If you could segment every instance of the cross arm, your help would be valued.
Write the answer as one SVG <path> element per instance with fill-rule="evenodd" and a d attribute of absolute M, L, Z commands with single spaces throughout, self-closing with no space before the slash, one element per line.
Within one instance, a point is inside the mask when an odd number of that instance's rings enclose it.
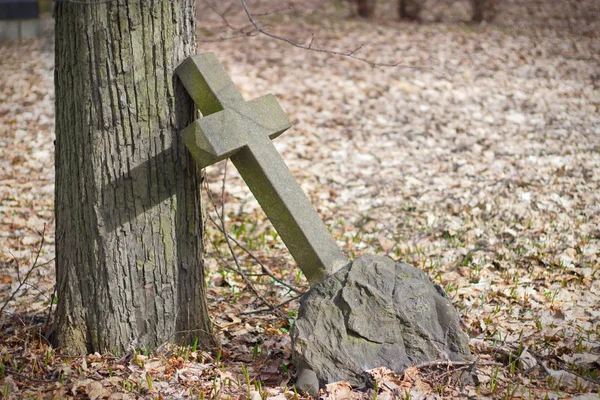
<path fill-rule="evenodd" d="M 204 168 L 224 159 L 228 158 L 240 149 L 248 144 L 248 137 L 253 134 L 266 135 L 273 139 L 277 137 L 291 126 L 289 119 L 273 95 L 269 94 L 245 103 L 236 105 L 236 108 L 225 109 L 197 120 L 181 132 L 184 143 L 200 167 Z"/>

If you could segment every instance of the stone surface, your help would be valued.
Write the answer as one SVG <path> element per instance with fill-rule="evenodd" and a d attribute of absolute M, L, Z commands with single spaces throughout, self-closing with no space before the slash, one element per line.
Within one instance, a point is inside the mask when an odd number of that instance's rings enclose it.
<path fill-rule="evenodd" d="M 290 127 L 289 119 L 271 94 L 246 102 L 213 53 L 208 53 L 188 58 L 175 71 L 204 117 L 181 132 L 185 144 L 200 167 L 205 167 L 223 159 L 230 158 L 258 201 L 311 285 L 318 283 L 348 263 L 335 241 L 299 186 L 271 141 Z"/>
<path fill-rule="evenodd" d="M 40 20 L 0 20 L 0 41 L 11 40 L 18 40 L 39 37 L 42 30 Z"/>
<path fill-rule="evenodd" d="M 441 289 L 432 283 L 423 272 L 408 264 L 394 261 L 386 257 L 363 256 L 338 271 L 332 276 L 309 290 L 303 297 L 292 335 L 294 355 L 303 380 L 297 382 L 297 388 L 313 394 L 317 379 L 321 387 L 325 384 L 345 379 L 355 386 L 364 386 L 364 371 L 381 366 L 400 372 L 409 366 L 438 359 L 460 361 L 471 359 L 467 336 L 460 328 L 459 315 Z M 307 373 L 308 368 L 315 374 Z"/>

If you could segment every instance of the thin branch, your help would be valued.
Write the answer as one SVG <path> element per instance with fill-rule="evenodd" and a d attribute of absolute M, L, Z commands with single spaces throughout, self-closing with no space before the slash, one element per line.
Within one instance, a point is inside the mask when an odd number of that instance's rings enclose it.
<path fill-rule="evenodd" d="M 50 303 L 46 320 L 46 322 L 45 326 L 48 326 L 50 323 L 51 318 L 52 314 L 52 310 L 56 293 L 57 288 L 55 284 L 54 287 L 52 294 L 50 298 Z"/>
<path fill-rule="evenodd" d="M 213 39 L 202 39 L 202 42 L 205 43 L 210 43 L 223 42 L 223 41 L 235 39 L 243 37 L 247 37 L 248 35 L 241 33 L 239 33 L 239 34 L 226 37 L 220 37 Z"/>
<path fill-rule="evenodd" d="M 573 375 L 596 386 L 600 386 L 600 381 L 594 379 L 580 374 L 574 371 L 570 370 L 566 368 L 562 368 L 559 370 L 553 370 L 549 368 L 543 363 L 542 358 L 548 358 L 544 356 L 531 350 L 527 351 L 535 358 L 537 362 L 542 368 L 544 372 L 550 376 L 554 376 L 554 373 L 563 372 Z"/>
<path fill-rule="evenodd" d="M 12 375 L 15 375 L 19 377 L 27 380 L 31 382 L 40 383 L 53 383 L 59 380 L 59 378 L 49 379 L 51 380 L 45 379 L 40 379 L 32 378 L 24 374 L 18 372 L 10 368 L 6 368 L 6 372 Z"/>
<path fill-rule="evenodd" d="M 248 249 L 236 239 L 227 233 L 222 230 L 222 229 L 213 218 L 212 216 L 208 215 L 209 219 L 218 230 L 222 233 L 227 235 L 234 243 L 251 257 L 261 268 L 264 273 L 262 276 L 268 276 L 274 280 L 281 285 L 286 287 L 292 291 L 298 294 L 303 294 L 304 292 L 298 289 L 293 286 L 288 284 L 279 278 L 265 265 Z"/>
<path fill-rule="evenodd" d="M 298 289 L 279 278 L 246 247 L 228 233 L 226 231 L 223 226 L 219 225 L 209 213 L 207 216 L 211 222 L 218 230 L 232 241 L 248 255 L 260 266 L 262 271 L 271 278 L 281 285 L 296 293 L 301 295 L 305 292 Z M 214 208 L 218 218 L 223 222 L 224 214 L 224 201 L 223 192 L 221 196 L 223 202 L 221 216 L 216 210 L 216 204 L 212 196 L 210 191 L 207 186 L 207 193 L 210 201 Z"/>
<path fill-rule="evenodd" d="M 285 37 L 274 34 L 260 27 L 254 16 L 250 11 L 245 0 L 240 0 L 243 8 L 249 21 L 253 26 L 256 33 L 259 33 L 276 40 L 282 41 L 295 47 L 310 51 L 345 57 L 354 59 L 368 64 L 374 67 L 400 67 L 413 69 L 428 70 L 434 70 L 430 68 L 410 66 L 402 63 L 403 62 L 383 63 L 375 62 L 363 57 L 356 56 L 357 52 L 362 49 L 364 45 L 362 44 L 352 50 L 346 51 L 338 51 L 327 49 L 314 47 L 314 34 L 307 46 Z"/>
<path fill-rule="evenodd" d="M 225 187 L 227 172 L 228 160 L 226 160 L 224 166 L 223 180 L 222 184 L 221 197 L 221 212 L 220 217 L 222 232 L 226 232 L 225 217 Z M 235 252 L 232 247 L 228 234 L 225 234 L 225 240 L 227 245 L 236 265 L 239 269 L 240 265 Z"/>
<path fill-rule="evenodd" d="M 6 300 L 0 309 L 0 316 L 8 304 L 14 299 L 16 295 L 25 284 L 29 278 L 32 272 L 37 268 L 46 264 L 51 261 L 38 265 L 37 263 L 42 249 L 44 245 L 45 240 L 45 236 L 46 224 L 44 224 L 43 230 L 41 234 L 42 235 L 40 244 L 35 257 L 33 264 L 28 271 L 25 276 L 23 280 L 21 280 L 18 270 L 17 271 L 18 278 L 19 284 L 17 288 L 13 292 L 10 297 Z M 18 267 L 18 261 L 15 259 L 16 262 Z"/>
<path fill-rule="evenodd" d="M 281 318 L 286 319 L 289 317 L 274 306 L 263 296 L 259 292 L 254 286 L 251 281 L 241 269 L 239 264 L 236 263 L 237 268 L 232 267 L 223 257 L 219 252 L 217 247 L 215 243 L 211 239 L 211 243 L 215 249 L 215 253 L 225 268 L 233 272 L 238 274 L 242 279 L 246 285 L 251 291 L 260 301 L 262 303 Z M 237 263 L 237 259 L 235 257 L 234 259 Z"/>
<path fill-rule="evenodd" d="M 447 360 L 439 359 L 441 360 L 436 360 L 419 364 L 414 367 L 420 369 L 435 367 L 462 367 L 476 365 L 478 364 L 481 365 L 504 366 L 504 364 L 498 362 L 477 360 L 473 361 L 455 361 Z"/>
<path fill-rule="evenodd" d="M 215 243 L 211 239 L 211 242 L 215 248 L 217 255 L 226 266 L 229 269 L 240 275 L 240 276 L 248 287 L 261 302 L 272 310 L 276 314 L 280 317 L 286 319 L 289 317 L 283 313 L 272 305 L 269 301 L 265 299 L 253 285 L 252 282 L 245 274 L 242 270 L 239 261 L 230 241 L 229 235 L 225 233 L 225 241 L 237 268 L 231 267 L 227 261 L 222 258 Z M 222 231 L 226 233 L 225 218 L 224 219 L 225 211 L 225 187 L 228 161 L 226 159 L 225 163 L 223 180 L 221 194 L 221 213 L 218 212 L 215 206 L 215 211 L 221 223 Z"/>
<path fill-rule="evenodd" d="M 23 282 L 24 286 L 28 287 L 32 289 L 37 292 L 37 293 L 48 301 L 50 301 L 50 298 L 40 289 L 36 286 L 27 282 Z M 38 265 L 38 268 L 48 264 L 53 261 L 54 261 L 54 258 L 43 264 Z"/>
<path fill-rule="evenodd" d="M 302 297 L 302 295 L 298 295 L 278 304 L 278 305 L 273 306 L 274 308 L 279 309 L 284 306 Z M 249 315 L 261 313 L 268 312 L 272 310 L 271 308 L 265 308 L 263 309 L 249 311 L 241 313 L 241 315 Z"/>
<path fill-rule="evenodd" d="M 253 37 L 262 34 L 275 40 L 282 41 L 295 47 L 310 51 L 355 59 L 374 67 L 400 67 L 409 69 L 428 70 L 444 74 L 432 68 L 408 65 L 399 61 L 397 62 L 384 63 L 371 61 L 367 58 L 355 55 L 365 46 L 362 44 L 351 50 L 345 51 L 338 51 L 314 46 L 315 38 L 313 33 L 308 45 L 303 44 L 282 36 L 272 33 L 265 28 L 260 26 L 256 18 L 258 17 L 271 15 L 275 13 L 295 8 L 292 6 L 258 14 L 251 13 L 245 0 L 241 0 L 242 7 L 250 24 L 248 27 L 239 28 L 232 25 L 226 16 L 231 10 L 231 4 L 224 12 L 220 12 L 209 0 L 203 0 L 212 11 L 220 17 L 227 28 L 238 34 L 214 39 L 203 39 L 204 42 L 212 42 L 223 41 L 243 37 Z"/>
<path fill-rule="evenodd" d="M 15 269 L 17 277 L 18 282 L 21 283 L 20 270 L 20 266 L 19 261 L 16 257 L 12 252 L 13 251 L 9 251 L 9 254 L 12 256 L 15 263 Z"/>
<path fill-rule="evenodd" d="M 208 0 L 204 0 L 204 3 L 208 5 L 208 6 L 211 10 L 212 11 L 219 16 L 227 28 L 237 32 L 241 32 L 243 28 L 238 28 L 233 26 L 226 17 L 226 15 L 230 12 L 232 8 L 234 3 L 230 3 L 228 7 L 222 12 L 218 11 L 216 7 L 209 1 Z"/>

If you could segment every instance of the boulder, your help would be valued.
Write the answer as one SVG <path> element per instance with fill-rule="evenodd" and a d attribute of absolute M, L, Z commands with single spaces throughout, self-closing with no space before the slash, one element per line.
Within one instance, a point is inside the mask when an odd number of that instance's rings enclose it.
<path fill-rule="evenodd" d="M 409 366 L 435 360 L 467 361 L 471 359 L 467 335 L 461 330 L 459 315 L 441 288 L 430 281 L 426 274 L 409 264 L 378 256 L 362 256 L 310 289 L 302 298 L 298 317 L 295 323 L 292 335 L 293 351 L 299 372 L 296 385 L 298 389 L 314 394 L 327 383 L 344 380 L 356 387 L 363 387 L 368 379 L 364 371 L 383 366 L 400 373 Z"/>

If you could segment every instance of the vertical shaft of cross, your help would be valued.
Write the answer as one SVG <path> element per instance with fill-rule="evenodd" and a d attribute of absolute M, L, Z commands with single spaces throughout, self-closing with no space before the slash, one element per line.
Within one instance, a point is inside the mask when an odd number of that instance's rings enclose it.
<path fill-rule="evenodd" d="M 255 196 L 297 263 L 307 278 L 311 285 L 322 280 L 347 263 L 337 244 L 314 209 L 275 148 L 268 138 L 262 136 L 230 158 Z"/>
<path fill-rule="evenodd" d="M 230 158 L 258 201 L 311 285 L 321 281 L 345 265 L 348 261 L 307 198 L 271 141 L 291 126 L 289 120 L 273 96 L 267 95 L 246 103 L 212 52 L 188 58 L 176 71 L 181 80 L 203 116 L 180 134 L 199 166 L 204 167 L 223 159 Z"/>

